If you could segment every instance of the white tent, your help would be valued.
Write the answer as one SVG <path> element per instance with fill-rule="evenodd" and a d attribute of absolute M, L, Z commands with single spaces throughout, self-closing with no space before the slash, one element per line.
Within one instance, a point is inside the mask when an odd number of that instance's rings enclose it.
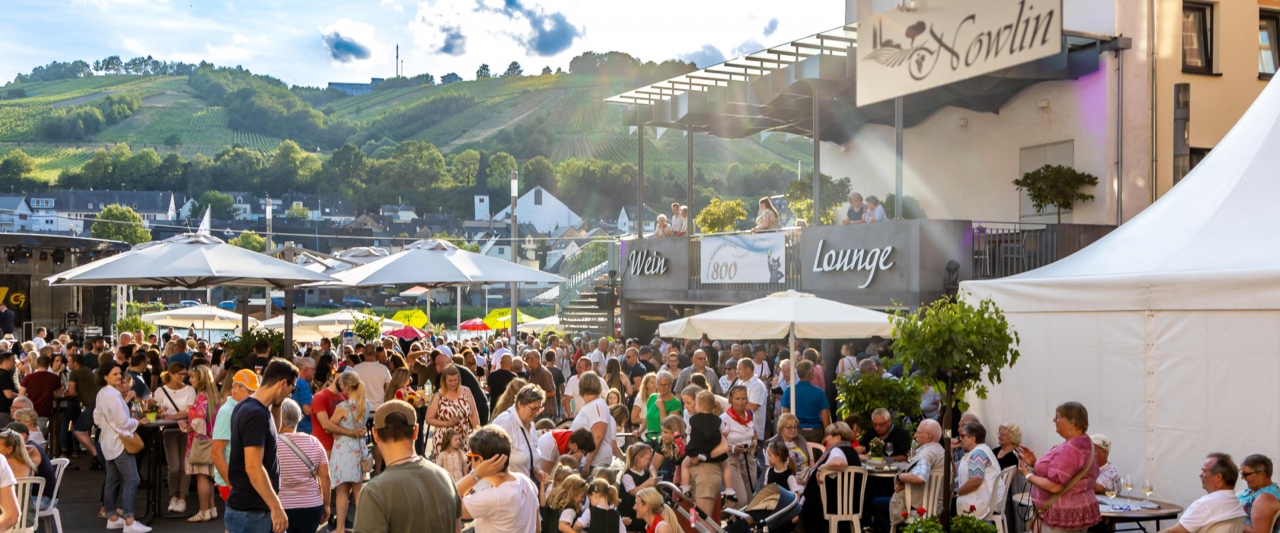
<path fill-rule="evenodd" d="M 356 319 L 379 318 L 375 316 L 349 310 L 343 310 L 332 313 L 313 317 L 295 316 L 293 322 L 295 330 L 316 330 L 328 333 L 336 333 L 353 327 Z M 260 322 L 261 327 L 269 329 L 282 329 L 285 324 L 283 316 Z M 384 331 L 403 327 L 404 323 L 386 318 L 382 318 L 382 327 Z"/>
<path fill-rule="evenodd" d="M 1280 86 L 1268 86 L 1222 141 L 1188 176 L 1148 209 L 1091 246 L 1046 267 L 1005 279 L 962 283 L 972 301 L 991 296 L 1020 335 L 1022 359 L 1003 375 L 1003 384 L 993 387 L 988 399 L 974 405 L 989 428 L 1008 421 L 1022 426 L 1025 444 L 1041 453 L 1062 440 L 1053 431 L 1053 407 L 1068 400 L 1080 401 L 1091 411 L 1089 433 L 1105 433 L 1113 442 L 1110 459 L 1122 473 L 1153 481 L 1157 498 L 1185 505 L 1204 493 L 1195 479 L 1206 454 L 1222 450 L 1240 459 L 1251 453 L 1280 456 L 1280 231 L 1280 178 Z"/>
<path fill-rule="evenodd" d="M 140 317 L 142 321 L 164 327 L 186 328 L 193 325 L 200 329 L 232 330 L 242 326 L 242 316 L 235 312 L 212 306 L 193 306 L 144 314 Z M 251 325 L 258 321 L 250 316 L 249 321 Z"/>

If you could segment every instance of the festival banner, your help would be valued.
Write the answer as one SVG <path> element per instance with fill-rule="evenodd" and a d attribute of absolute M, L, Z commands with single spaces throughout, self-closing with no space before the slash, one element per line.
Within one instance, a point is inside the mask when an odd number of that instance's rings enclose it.
<path fill-rule="evenodd" d="M 701 284 L 764 283 L 783 283 L 785 279 L 785 234 L 781 232 L 703 237 L 700 242 Z"/>

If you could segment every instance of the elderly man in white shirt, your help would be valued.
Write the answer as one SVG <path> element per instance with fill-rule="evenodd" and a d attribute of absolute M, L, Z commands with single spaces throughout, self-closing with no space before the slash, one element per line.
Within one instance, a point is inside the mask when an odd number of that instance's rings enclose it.
<path fill-rule="evenodd" d="M 1201 486 L 1208 493 L 1187 506 L 1176 524 L 1159 533 L 1204 533 L 1208 531 L 1208 526 L 1221 521 L 1246 516 L 1233 490 L 1238 478 L 1239 471 L 1229 454 L 1221 453 L 1213 453 L 1208 455 L 1200 471 Z"/>

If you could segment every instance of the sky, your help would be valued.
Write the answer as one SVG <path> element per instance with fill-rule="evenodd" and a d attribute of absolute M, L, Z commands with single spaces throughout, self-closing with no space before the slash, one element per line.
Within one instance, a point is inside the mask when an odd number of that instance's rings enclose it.
<path fill-rule="evenodd" d="M 314 1 L 242 0 L 7 0 L 0 22 L 0 85 L 51 61 L 92 60 L 118 55 L 124 60 L 139 56 L 194 63 L 204 60 L 220 66 L 237 66 L 279 78 L 291 85 L 324 86 L 329 82 L 366 82 L 372 77 L 393 77 L 397 44 L 405 75 L 458 73 L 463 79 L 473 79 L 480 64 L 486 63 L 495 74 L 505 71 L 509 62 L 518 61 L 526 74 L 537 74 L 545 66 L 568 69 L 570 59 L 584 52 L 622 51 L 646 61 L 690 60 L 704 67 L 763 48 L 835 28 L 843 22 L 844 2 L 840 0 L 434 0 L 415 2 L 406 0 Z"/>

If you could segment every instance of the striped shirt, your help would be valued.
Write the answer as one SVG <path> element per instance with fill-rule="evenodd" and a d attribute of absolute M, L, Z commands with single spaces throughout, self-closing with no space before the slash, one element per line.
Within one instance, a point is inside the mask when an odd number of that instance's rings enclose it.
<path fill-rule="evenodd" d="M 277 455 L 280 465 L 280 485 L 279 496 L 283 509 L 301 509 L 322 506 L 324 502 L 320 493 L 320 489 L 316 476 L 312 475 L 305 464 L 283 440 L 289 438 L 318 468 L 327 468 L 328 460 L 324 449 L 316 438 L 304 433 L 280 433 L 277 442 Z"/>

